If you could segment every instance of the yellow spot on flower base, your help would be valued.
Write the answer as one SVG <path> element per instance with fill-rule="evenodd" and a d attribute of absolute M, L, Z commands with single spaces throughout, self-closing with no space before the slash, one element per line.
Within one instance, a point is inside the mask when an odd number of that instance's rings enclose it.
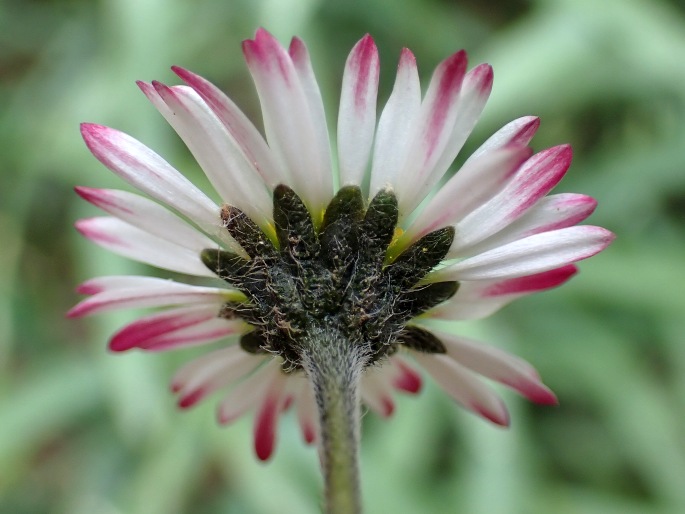
<path fill-rule="evenodd" d="M 405 232 L 402 228 L 396 227 L 394 231 L 393 237 L 388 247 L 388 248 L 385 260 L 386 265 L 391 263 L 409 246 L 408 242 L 404 236 Z"/>
<path fill-rule="evenodd" d="M 275 225 L 273 223 L 269 222 L 260 227 L 263 232 L 276 247 L 280 246 L 279 245 L 276 233 Z"/>

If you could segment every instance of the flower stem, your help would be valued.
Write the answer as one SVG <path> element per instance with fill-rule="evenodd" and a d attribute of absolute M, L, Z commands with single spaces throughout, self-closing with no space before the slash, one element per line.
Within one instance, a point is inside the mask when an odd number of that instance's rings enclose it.
<path fill-rule="evenodd" d="M 361 498 L 359 480 L 360 405 L 359 396 L 359 381 L 367 359 L 359 347 L 348 340 L 335 330 L 328 330 L 310 338 L 302 352 L 302 363 L 312 383 L 318 408 L 320 424 L 320 439 L 319 450 L 325 485 L 326 510 L 327 514 L 361 514 Z"/>

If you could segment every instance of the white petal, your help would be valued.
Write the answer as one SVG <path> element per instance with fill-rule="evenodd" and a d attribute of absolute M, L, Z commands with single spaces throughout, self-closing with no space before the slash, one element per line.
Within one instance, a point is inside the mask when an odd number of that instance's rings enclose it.
<path fill-rule="evenodd" d="M 525 162 L 516 172 L 511 180 L 502 191 L 467 216 L 456 225 L 456 234 L 448 257 L 458 256 L 467 248 L 494 234 L 519 218 L 560 181 L 570 166 L 572 154 L 570 146 L 561 145 L 537 153 Z"/>
<path fill-rule="evenodd" d="M 243 112 L 235 105 L 233 101 L 214 85 L 205 79 L 185 69 L 175 66 L 171 69 L 198 93 L 228 131 L 242 153 L 245 159 L 261 177 L 271 191 L 278 185 L 288 182 L 287 174 L 281 165 L 277 163 L 271 151 L 263 137 Z"/>
<path fill-rule="evenodd" d="M 152 351 L 158 351 L 193 345 L 202 344 L 224 338 L 230 335 L 244 333 L 249 326 L 241 320 L 237 319 L 230 320 L 218 317 L 221 304 L 184 307 L 159 312 L 143 317 L 124 327 L 112 336 L 109 347 L 112 351 L 124 351 L 135 347 Z"/>
<path fill-rule="evenodd" d="M 576 226 L 563 229 L 537 234 L 475 256 L 440 270 L 430 276 L 430 280 L 487 280 L 499 278 L 513 278 L 536 273 L 560 267 L 592 256 L 606 248 L 614 238 L 613 234 L 604 228 L 592 226 Z"/>
<path fill-rule="evenodd" d="M 435 165 L 423 190 L 416 191 L 420 202 L 424 198 L 440 179 L 451 165 L 468 137 L 471 133 L 483 110 L 492 89 L 493 75 L 491 65 L 481 64 L 466 74 L 458 97 L 456 120 L 447 144 L 439 160 Z"/>
<path fill-rule="evenodd" d="M 388 417 L 392 415 L 395 407 L 393 397 L 391 384 L 392 376 L 384 372 L 382 368 L 369 367 L 364 372 L 362 376 L 360 389 L 362 400 L 369 408 L 382 417 Z"/>
<path fill-rule="evenodd" d="M 81 133 L 88 147 L 95 157 L 112 171 L 135 187 L 163 203 L 167 204 L 186 216 L 206 232 L 221 238 L 233 249 L 240 248 L 221 225 L 218 206 L 156 153 L 135 139 L 119 131 L 99 125 L 83 123 L 81 127 Z"/>
<path fill-rule="evenodd" d="M 397 75 L 392 92 L 381 114 L 374 146 L 370 190 L 370 197 L 374 196 L 379 191 L 387 187 L 393 187 L 400 180 L 399 175 L 405 162 L 412 140 L 413 129 L 421 106 L 421 90 L 415 57 L 406 47 L 402 52 L 398 66 Z"/>
<path fill-rule="evenodd" d="M 225 202 L 241 209 L 260 226 L 266 226 L 270 218 L 271 200 L 269 193 L 262 179 L 258 174 L 252 162 L 248 161 L 239 146 L 197 92 L 188 86 L 180 86 L 168 87 L 158 82 L 151 84 L 137 82 L 140 88 L 180 136 Z"/>
<path fill-rule="evenodd" d="M 497 233 L 474 246 L 461 250 L 462 256 L 467 251 L 469 255 L 474 255 L 525 237 L 539 233 L 564 228 L 578 224 L 590 216 L 596 207 L 597 203 L 593 198 L 582 194 L 562 193 L 541 198 L 537 203 L 520 218 Z"/>
<path fill-rule="evenodd" d="M 372 38 L 368 34 L 355 45 L 347 59 L 343 79 L 338 121 L 338 149 L 341 185 L 362 185 L 372 147 L 376 121 L 376 106 L 379 77 L 379 60 L 377 48 Z"/>
<path fill-rule="evenodd" d="M 312 67 L 308 50 L 305 44 L 301 39 L 294 37 L 291 41 L 289 53 L 298 76 L 308 105 L 314 134 L 317 139 L 316 145 L 320 151 L 322 160 L 329 167 L 320 169 L 316 177 L 302 177 L 302 179 L 309 180 L 312 185 L 316 185 L 311 194 L 318 198 L 326 205 L 333 196 L 333 177 L 331 165 L 330 140 L 322 96 Z"/>
<path fill-rule="evenodd" d="M 216 276 L 201 262 L 200 253 L 203 248 L 192 249 L 170 242 L 149 234 L 116 218 L 108 217 L 97 217 L 80 220 L 76 222 L 76 227 L 83 235 L 97 244 L 117 254 L 161 268 L 197 276 Z"/>
<path fill-rule="evenodd" d="M 308 379 L 302 378 L 299 392 L 296 399 L 297 413 L 298 422 L 304 439 L 306 443 L 311 444 L 318 439 L 319 429 L 318 414 L 312 387 Z"/>
<path fill-rule="evenodd" d="M 460 169 L 437 193 L 429 202 L 401 239 L 410 243 L 417 240 L 432 231 L 457 223 L 466 215 L 478 207 L 486 200 L 496 195 L 504 186 L 513 173 L 532 152 L 526 147 L 509 147 L 485 154 L 479 159 L 474 160 Z"/>
<path fill-rule="evenodd" d="M 407 215 L 418 205 L 427 191 L 432 187 L 433 181 L 432 173 L 448 143 L 457 117 L 459 93 L 465 73 L 466 65 L 466 54 L 462 50 L 441 62 L 434 72 L 415 124 L 411 142 L 411 148 L 395 184 L 399 208 L 401 215 Z"/>
<path fill-rule="evenodd" d="M 441 319 L 454 321 L 465 320 L 475 320 L 484 318 L 493 314 L 519 297 L 520 295 L 485 298 L 478 298 L 469 302 L 468 297 L 459 299 L 453 298 L 425 314 L 426 317 L 437 319 Z M 461 282 L 460 289 L 464 287 L 465 282 Z"/>
<path fill-rule="evenodd" d="M 272 381 L 276 375 L 282 373 L 277 359 L 272 359 L 241 382 L 230 391 L 221 402 L 218 407 L 218 419 L 221 424 L 227 424 L 232 422 L 241 416 L 249 409 L 257 404 L 262 400 Z"/>
<path fill-rule="evenodd" d="M 500 397 L 481 381 L 469 370 L 446 355 L 438 354 L 425 354 L 417 352 L 412 352 L 415 358 L 431 375 L 445 391 L 464 407 L 499 425 L 509 426 L 509 414 Z"/>
<path fill-rule="evenodd" d="M 225 289 L 189 285 L 162 279 L 154 279 L 158 282 L 126 288 L 121 288 L 97 293 L 79 303 L 66 314 L 70 317 L 79 317 L 118 309 L 176 305 L 208 304 L 220 305 L 230 299 L 236 299 L 243 295 L 237 291 Z"/>
<path fill-rule="evenodd" d="M 100 189 L 81 187 L 75 187 L 76 191 L 81 197 L 110 214 L 146 232 L 171 242 L 182 242 L 183 246 L 190 248 L 209 248 L 217 246 L 215 242 L 163 207 L 155 202 L 136 194 L 118 190 Z"/>
<path fill-rule="evenodd" d="M 510 387 L 532 401 L 542 404 L 556 404 L 557 400 L 554 394 L 542 383 L 536 370 L 526 361 L 497 348 L 479 342 L 433 330 L 443 343 L 447 351 L 447 355 L 457 362 L 473 371 Z"/>
<path fill-rule="evenodd" d="M 243 367 L 251 368 L 248 364 L 253 361 L 257 364 L 268 358 L 264 357 L 257 357 L 243 350 L 239 344 L 233 344 L 233 345 L 210 352 L 192 360 L 177 370 L 172 380 L 171 385 L 172 391 L 178 393 L 192 389 L 196 389 L 198 385 L 206 381 L 207 377 L 217 374 L 217 370 L 221 369 L 238 368 L 232 371 L 231 374 L 240 373 Z M 237 366 L 237 364 L 244 364 L 245 366 Z"/>
<path fill-rule="evenodd" d="M 466 162 L 477 158 L 486 153 L 512 145 L 515 146 L 527 146 L 535 134 L 539 126 L 540 122 L 539 118 L 534 116 L 526 116 L 517 119 L 509 123 L 496 132 L 471 155 Z"/>
<path fill-rule="evenodd" d="M 181 408 L 191 407 L 209 394 L 240 379 L 249 374 L 269 357 L 258 356 L 247 353 L 238 345 L 234 345 L 227 348 L 223 348 L 197 358 L 185 365 L 177 372 L 172 381 L 172 390 L 178 394 L 178 403 Z"/>
<path fill-rule="evenodd" d="M 387 364 L 383 364 L 385 369 L 387 367 L 391 377 L 391 384 L 397 389 L 406 393 L 415 394 L 420 392 L 422 385 L 422 379 L 420 374 L 403 358 L 399 355 L 395 353 L 389 360 Z"/>
<path fill-rule="evenodd" d="M 277 430 L 277 422 L 288 400 L 292 383 L 292 378 L 287 376 L 283 373 L 277 373 L 271 380 L 269 385 L 255 414 L 253 429 L 254 447 L 256 455 L 260 460 L 265 461 L 269 459 L 275 449 Z"/>
<path fill-rule="evenodd" d="M 291 57 L 271 35 L 263 29 L 258 29 L 254 40 L 243 41 L 243 51 L 251 74 L 254 80 L 261 103 L 267 140 L 271 149 L 288 168 L 292 186 L 314 215 L 322 212 L 332 193 L 332 174 L 328 142 L 324 148 L 320 143 L 324 138 L 320 133 L 321 127 L 311 109 L 310 104 L 314 99 L 308 97 Z M 321 193 L 327 189 L 326 183 L 331 185 L 325 197 Z"/>
<path fill-rule="evenodd" d="M 156 286 L 162 283 L 171 282 L 167 279 L 146 276 L 120 275 L 115 276 L 103 276 L 90 279 L 78 286 L 76 291 L 82 294 L 92 295 L 107 291 L 113 291 L 132 288 L 144 288 L 148 286 Z"/>
<path fill-rule="evenodd" d="M 423 316 L 432 318 L 450 320 L 473 320 L 487 317 L 514 300 L 523 296 L 553 288 L 564 283 L 577 273 L 577 267 L 573 265 L 569 265 L 533 275 L 510 279 L 496 280 L 462 281 L 456 294 L 449 300 L 426 312 Z"/>

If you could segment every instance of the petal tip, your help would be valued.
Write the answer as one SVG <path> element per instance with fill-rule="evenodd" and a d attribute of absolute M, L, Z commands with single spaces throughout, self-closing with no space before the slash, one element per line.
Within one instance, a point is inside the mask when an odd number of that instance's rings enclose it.
<path fill-rule="evenodd" d="M 202 388 L 197 388 L 199 389 L 192 390 L 184 394 L 178 398 L 177 404 L 179 408 L 185 410 L 190 408 L 197 404 L 201 399 L 205 396 L 206 390 Z"/>
<path fill-rule="evenodd" d="M 317 437 L 317 433 L 315 427 L 311 423 L 307 423 L 306 425 L 302 427 L 302 432 L 303 438 L 306 444 L 310 445 L 316 442 Z"/>
<path fill-rule="evenodd" d="M 476 86 L 479 94 L 483 95 L 487 95 L 491 92 L 494 79 L 494 74 L 492 66 L 486 63 L 483 63 L 474 68 L 471 73 L 473 74 L 473 79 L 476 83 Z"/>
<path fill-rule="evenodd" d="M 353 50 L 353 52 L 358 49 L 362 55 L 366 55 L 370 52 L 377 53 L 377 47 L 373 38 L 368 32 L 358 41 Z"/>
<path fill-rule="evenodd" d="M 98 192 L 103 191 L 96 188 L 92 188 L 84 186 L 75 186 L 74 190 L 78 196 L 90 203 L 95 203 L 95 201 L 98 196 Z"/>
<path fill-rule="evenodd" d="M 416 58 L 412 51 L 406 47 L 401 50 L 399 63 L 398 67 L 406 66 L 408 65 L 414 67 L 416 66 Z"/>
<path fill-rule="evenodd" d="M 385 397 L 381 399 L 382 409 L 382 415 L 386 418 L 391 417 L 394 413 L 395 409 L 395 405 L 393 401 L 390 397 Z"/>
<path fill-rule="evenodd" d="M 473 404 L 472 408 L 477 414 L 498 426 L 506 428 L 510 427 L 510 415 L 505 405 L 500 402 L 498 409 L 494 410 L 478 404 Z"/>
<path fill-rule="evenodd" d="M 98 124 L 88 122 L 84 122 L 80 124 L 80 132 L 89 149 L 92 151 L 92 145 L 94 141 L 97 137 L 102 135 L 103 132 L 107 132 L 113 130 L 105 126 Z"/>
<path fill-rule="evenodd" d="M 541 121 L 540 117 L 533 115 L 531 115 L 524 118 L 528 120 L 527 121 L 526 126 L 529 127 L 537 129 L 540 125 Z"/>
<path fill-rule="evenodd" d="M 108 350 L 115 353 L 119 353 L 130 349 L 134 347 L 135 345 L 129 343 L 116 335 L 109 340 L 108 346 Z"/>
<path fill-rule="evenodd" d="M 81 316 L 81 310 L 78 305 L 73 307 L 70 310 L 65 313 L 65 317 L 71 319 L 77 318 Z"/>
<path fill-rule="evenodd" d="M 559 152 L 559 156 L 562 157 L 570 162 L 573 156 L 573 150 L 571 145 L 567 143 L 558 146 Z"/>

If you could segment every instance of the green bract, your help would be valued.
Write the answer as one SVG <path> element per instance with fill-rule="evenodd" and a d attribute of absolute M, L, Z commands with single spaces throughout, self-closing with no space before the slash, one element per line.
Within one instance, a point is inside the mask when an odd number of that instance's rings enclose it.
<path fill-rule="evenodd" d="M 292 189 L 281 184 L 273 192 L 276 245 L 239 209 L 229 206 L 222 208 L 222 218 L 229 233 L 247 252 L 249 259 L 227 251 L 207 249 L 202 252 L 202 260 L 208 268 L 247 296 L 248 300 L 242 303 L 227 303 L 222 311 L 224 318 L 240 317 L 255 327 L 254 331 L 242 336 L 242 348 L 253 353 L 270 352 L 282 356 L 284 369 L 302 368 L 302 338 L 313 333 L 336 331 L 342 334 L 367 355 L 369 365 L 397 350 L 398 345 L 406 342 L 414 349 L 432 353 L 445 351 L 433 341 L 419 336 L 417 330 L 405 326 L 409 320 L 453 296 L 458 288 L 458 281 L 447 281 L 421 285 L 420 280 L 445 258 L 454 238 L 454 228 L 448 227 L 431 232 L 411 245 L 392 262 L 387 262 L 388 248 L 393 239 L 398 217 L 397 200 L 392 190 L 382 190 L 365 206 L 360 187 L 344 186 L 331 201 L 318 228 L 301 200 Z"/>

